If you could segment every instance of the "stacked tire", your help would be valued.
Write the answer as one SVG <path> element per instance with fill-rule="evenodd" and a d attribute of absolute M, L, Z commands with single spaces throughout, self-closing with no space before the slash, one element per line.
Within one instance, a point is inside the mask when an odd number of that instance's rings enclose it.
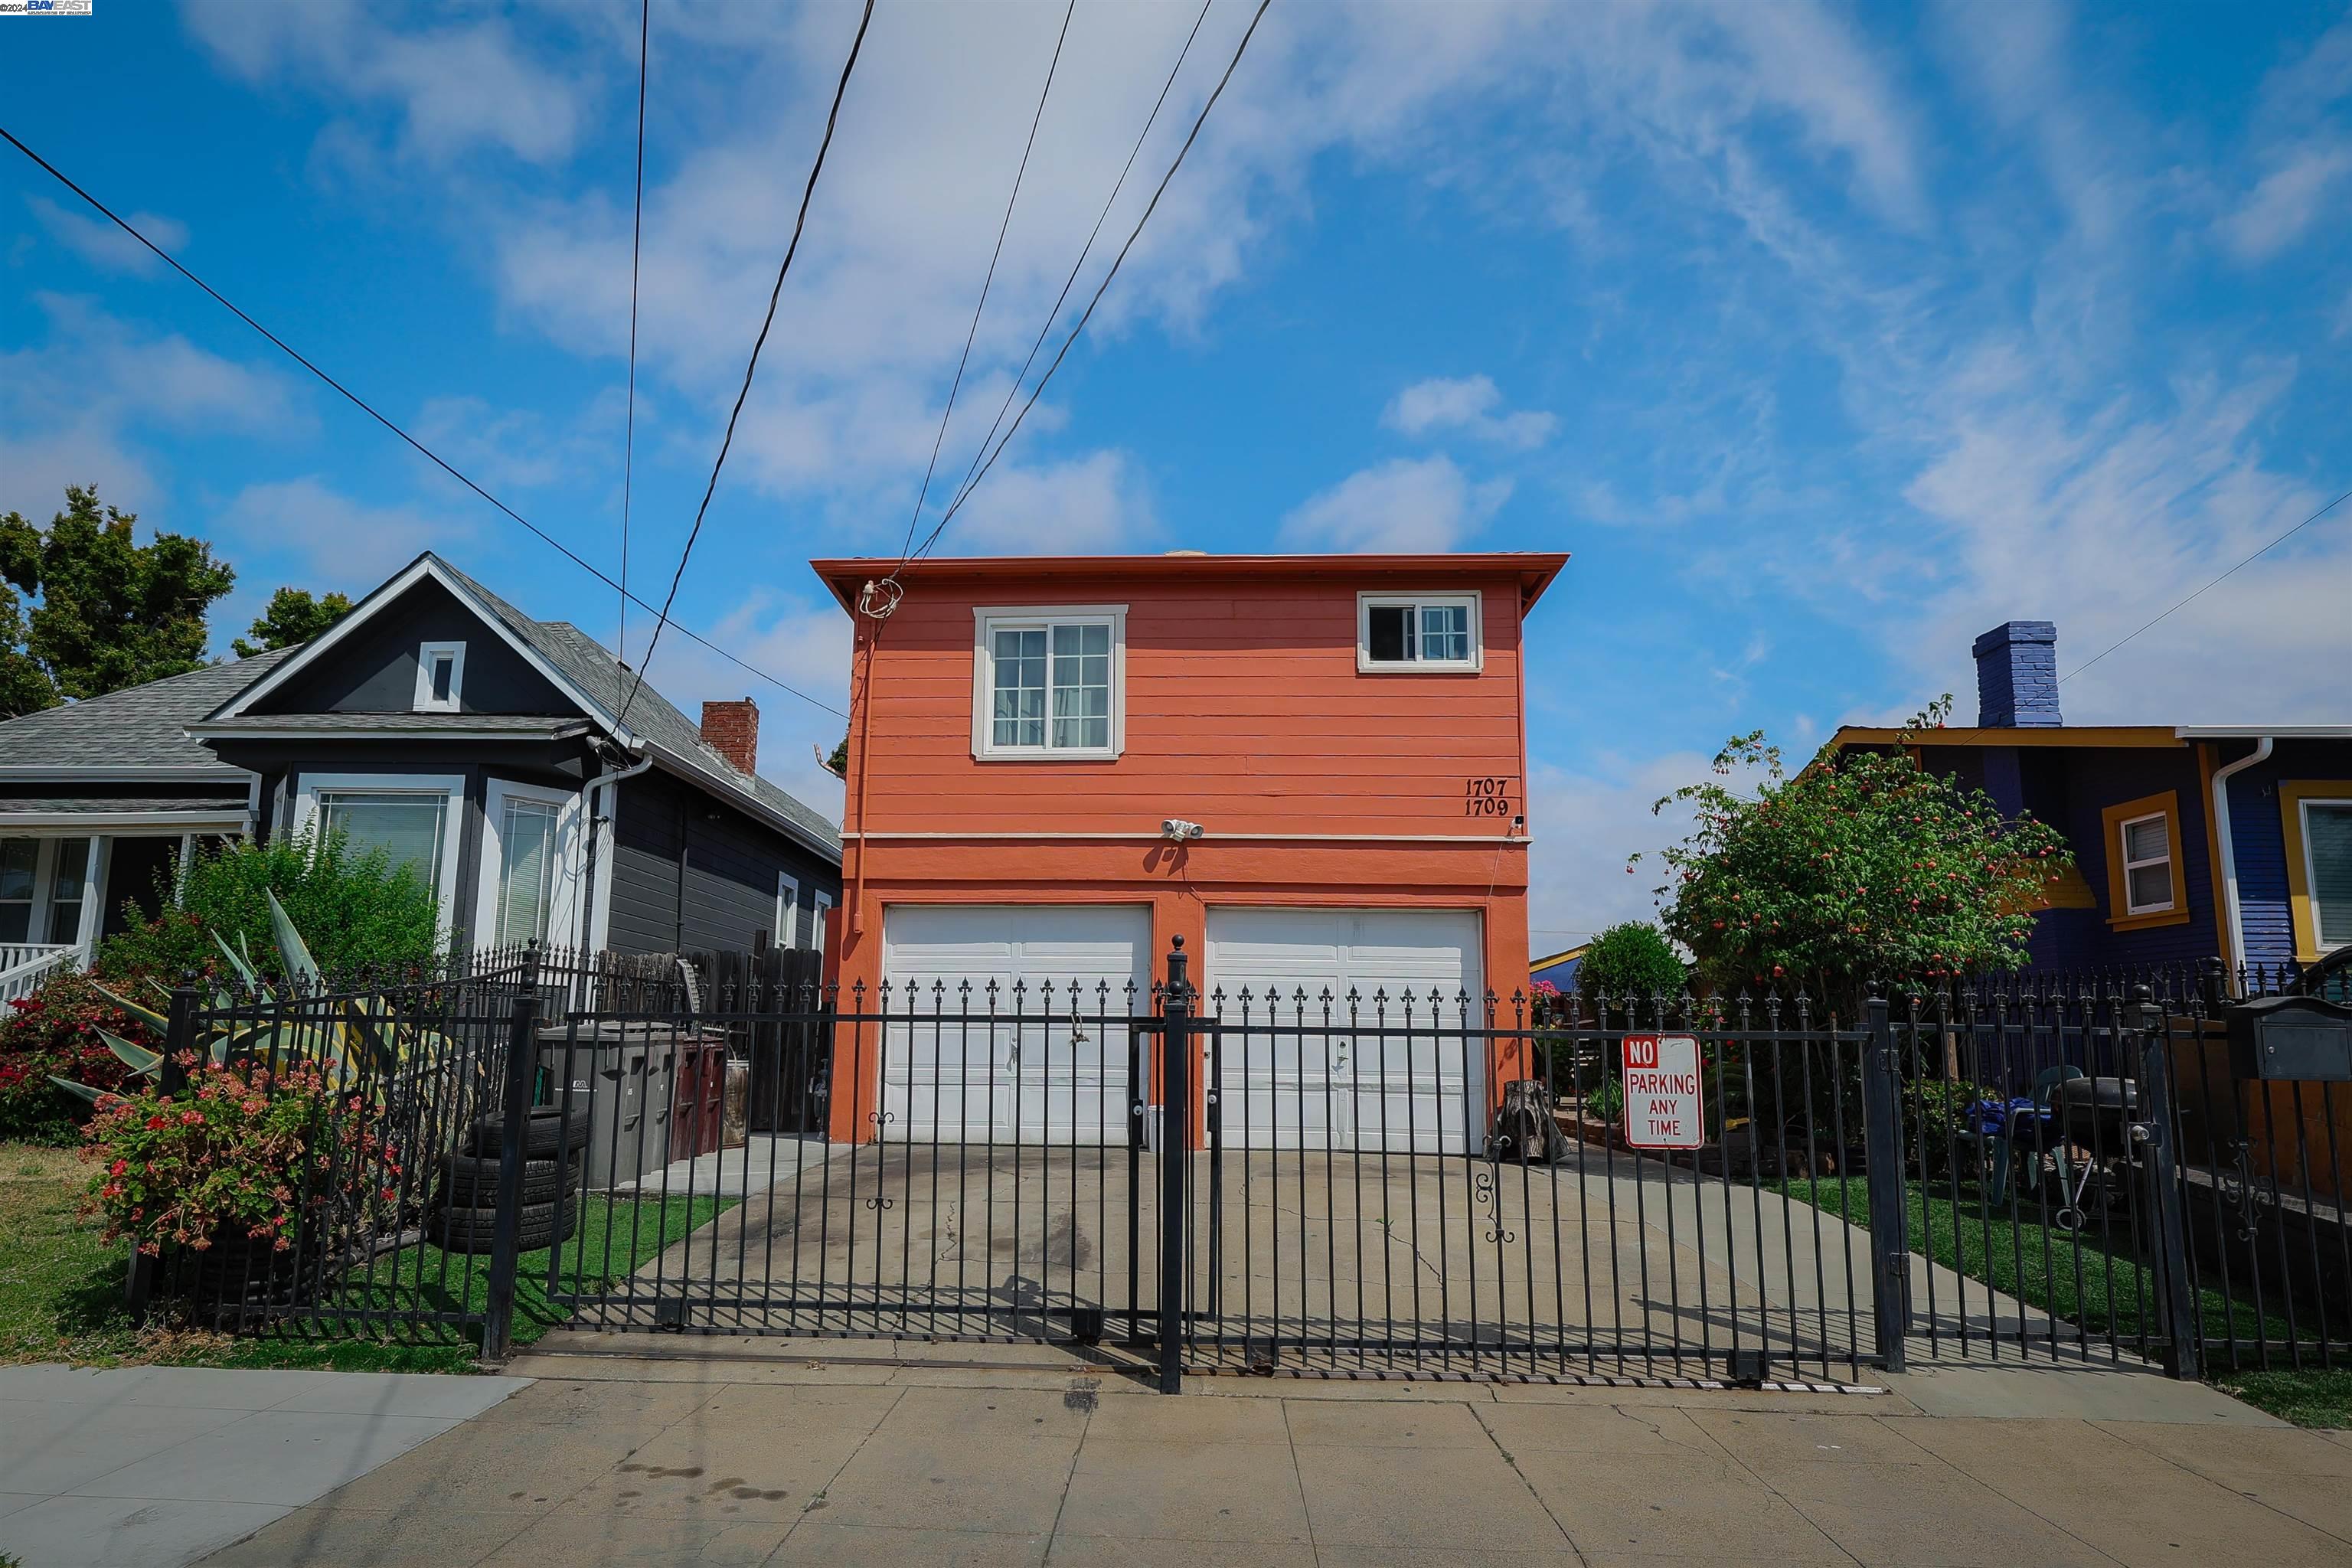
<path fill-rule="evenodd" d="M 527 1254 L 562 1243 L 577 1231 L 579 1206 L 579 1159 L 589 1131 L 584 1117 L 565 1123 L 560 1107 L 531 1110 L 525 1126 L 519 1250 Z M 428 1223 L 428 1234 L 445 1251 L 486 1254 L 492 1249 L 498 1226 L 498 1186 L 503 1127 L 496 1115 L 481 1118 L 441 1165 L 439 1200 Z"/>

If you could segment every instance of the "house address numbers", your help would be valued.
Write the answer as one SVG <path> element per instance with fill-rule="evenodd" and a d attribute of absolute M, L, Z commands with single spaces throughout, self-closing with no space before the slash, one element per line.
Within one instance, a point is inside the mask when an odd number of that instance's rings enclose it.
<path fill-rule="evenodd" d="M 1513 781 L 1509 776 L 1498 777 L 1476 777 L 1465 779 L 1465 815 L 1475 816 L 1509 816 L 1512 813 L 1509 785 Z"/>

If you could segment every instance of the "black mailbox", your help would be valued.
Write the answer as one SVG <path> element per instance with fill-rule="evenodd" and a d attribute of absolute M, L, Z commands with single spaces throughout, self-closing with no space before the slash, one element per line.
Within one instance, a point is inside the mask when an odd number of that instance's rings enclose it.
<path fill-rule="evenodd" d="M 2233 1072 L 2240 1079 L 2342 1082 L 2352 1081 L 2352 1008 L 2318 998 L 2284 995 L 2266 997 L 2234 1005 L 2227 1011 Z"/>

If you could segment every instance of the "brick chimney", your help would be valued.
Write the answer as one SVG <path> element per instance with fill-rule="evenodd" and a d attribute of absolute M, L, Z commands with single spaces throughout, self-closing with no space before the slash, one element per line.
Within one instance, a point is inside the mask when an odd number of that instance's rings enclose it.
<path fill-rule="evenodd" d="M 1979 692 L 1979 728 L 2061 727 L 2054 647 L 2056 635 L 2054 623 L 2045 621 L 2011 621 L 1980 636 L 1973 643 Z"/>
<path fill-rule="evenodd" d="M 756 771 L 759 718 L 756 701 L 748 697 L 739 700 L 704 701 L 701 711 L 700 732 L 702 739 L 738 770 L 748 774 Z"/>

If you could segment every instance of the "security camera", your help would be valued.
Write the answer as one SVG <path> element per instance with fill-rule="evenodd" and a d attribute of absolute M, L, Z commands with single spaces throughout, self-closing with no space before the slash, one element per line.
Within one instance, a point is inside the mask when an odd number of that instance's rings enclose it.
<path fill-rule="evenodd" d="M 1181 841 L 1201 838 L 1206 830 L 1199 824 L 1181 819 L 1164 819 L 1161 831 L 1164 837 L 1171 840 Z"/>

